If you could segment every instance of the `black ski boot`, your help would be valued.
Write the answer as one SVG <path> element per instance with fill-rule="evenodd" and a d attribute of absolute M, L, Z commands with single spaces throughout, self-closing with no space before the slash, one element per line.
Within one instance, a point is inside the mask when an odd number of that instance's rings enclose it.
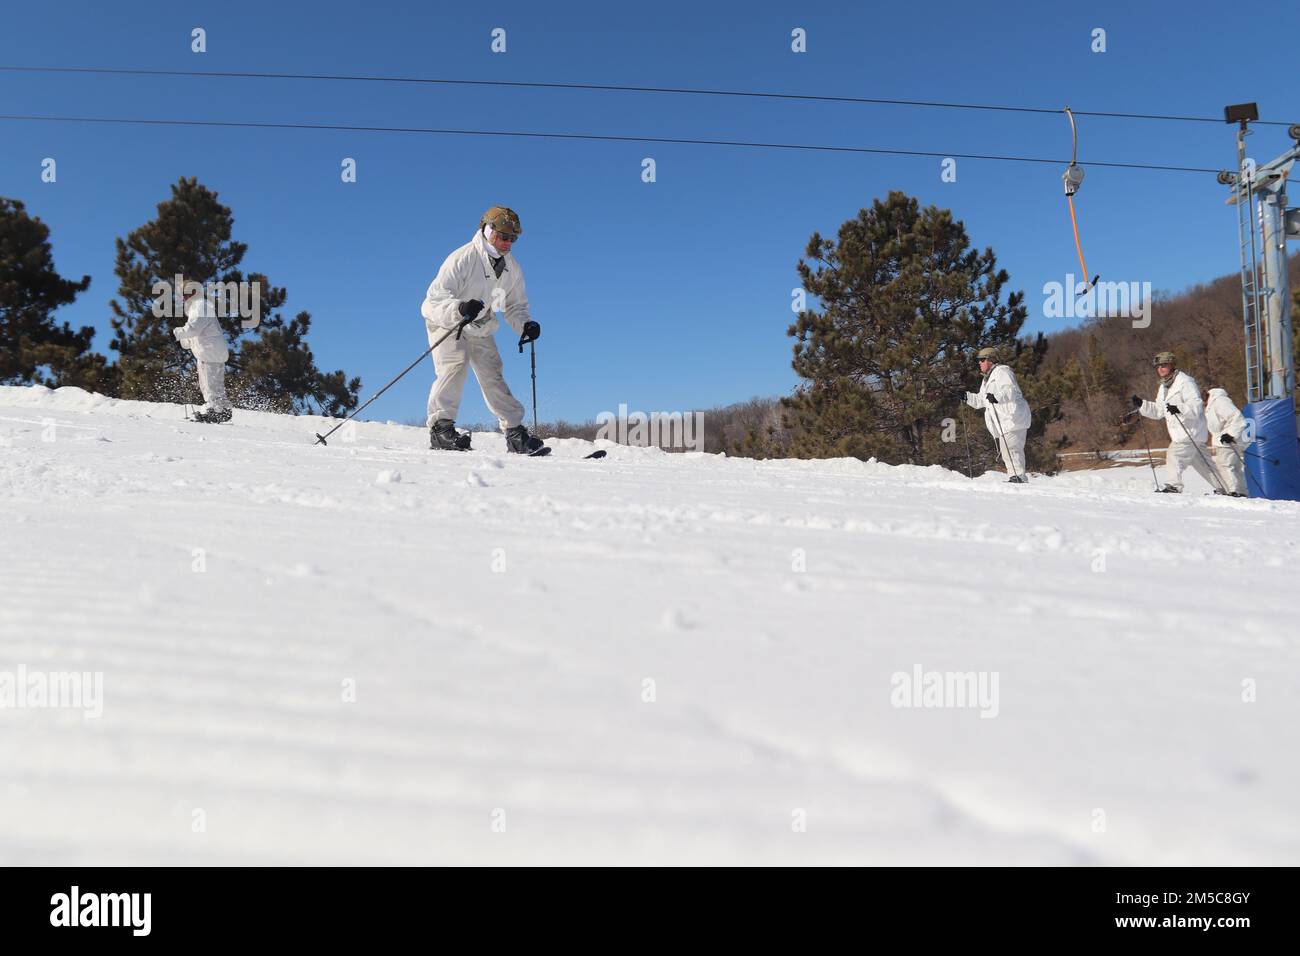
<path fill-rule="evenodd" d="M 195 422 L 216 424 L 223 423 L 230 421 L 232 417 L 232 413 L 230 409 L 207 409 L 195 412 L 193 419 Z"/>
<path fill-rule="evenodd" d="M 1159 489 L 1157 493 L 1172 493 L 1176 494 L 1181 493 L 1181 489 L 1170 484 L 1167 484 Z"/>
<path fill-rule="evenodd" d="M 550 449 L 546 447 L 542 441 L 536 437 L 529 434 L 525 426 L 521 424 L 509 429 L 505 432 L 507 448 L 509 452 L 534 456 L 548 453 Z"/>
<path fill-rule="evenodd" d="M 460 433 L 455 429 L 453 420 L 448 419 L 438 419 L 430 429 L 430 446 L 432 450 L 445 450 L 468 451 L 471 447 L 471 435 L 467 433 Z"/>
<path fill-rule="evenodd" d="M 1019 475 L 1013 475 L 1006 480 L 1010 483 L 1026 483 L 1026 478 Z"/>

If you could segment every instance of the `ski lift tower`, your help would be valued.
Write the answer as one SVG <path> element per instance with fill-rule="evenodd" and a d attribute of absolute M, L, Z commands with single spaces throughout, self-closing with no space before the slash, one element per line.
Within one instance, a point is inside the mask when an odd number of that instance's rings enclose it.
<path fill-rule="evenodd" d="M 1300 124 L 1290 126 L 1289 133 L 1296 145 L 1264 165 L 1246 158 L 1245 138 L 1252 133 L 1248 124 L 1259 119 L 1257 105 L 1250 103 L 1225 107 L 1225 121 L 1237 124 L 1237 172 L 1220 172 L 1218 181 L 1232 190 L 1227 203 L 1237 206 L 1246 358 L 1247 403 L 1242 412 L 1254 428 L 1255 445 L 1246 452 L 1246 467 L 1266 499 L 1300 501 L 1300 460 L 1294 400 L 1296 381 L 1292 344 L 1291 292 L 1288 277 L 1287 239 L 1300 239 L 1300 209 L 1287 210 L 1286 184 L 1293 166 L 1300 157 Z"/>

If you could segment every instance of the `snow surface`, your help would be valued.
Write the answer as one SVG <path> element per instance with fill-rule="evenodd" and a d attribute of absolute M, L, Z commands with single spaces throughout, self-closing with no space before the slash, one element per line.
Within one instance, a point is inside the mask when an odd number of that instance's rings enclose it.
<path fill-rule="evenodd" d="M 322 421 L 237 411 L 230 425 L 186 423 L 181 407 L 116 401 L 78 391 L 0 387 L 0 671 L 102 672 L 104 713 L 96 720 L 75 709 L 0 708 L 0 862 L 11 864 L 284 863 L 692 863 L 1300 864 L 1300 643 L 1295 628 L 1300 505 L 1196 495 L 1154 496 L 1149 468 L 1117 467 L 1009 486 L 993 473 L 975 481 L 943 470 L 842 460 L 764 462 L 609 445 L 606 460 L 580 460 L 592 445 L 563 439 L 546 460 L 507 456 L 501 435 L 475 434 L 472 454 L 430 453 L 423 429 L 367 422 L 315 448 Z M 925 670 L 998 674 L 996 717 L 973 708 L 896 708 L 894 674 Z"/>

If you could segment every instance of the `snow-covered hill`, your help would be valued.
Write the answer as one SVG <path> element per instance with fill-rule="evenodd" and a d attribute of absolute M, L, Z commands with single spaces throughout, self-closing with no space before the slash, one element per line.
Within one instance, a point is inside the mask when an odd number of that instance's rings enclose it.
<path fill-rule="evenodd" d="M 422 429 L 368 423 L 315 448 L 320 420 L 239 412 L 228 426 L 185 423 L 180 407 L 112 401 L 73 390 L 0 388 L 0 689 L 11 693 L 0 715 L 0 861 L 8 863 L 1148 863 L 1300 863 L 1300 641 L 1295 628 L 1300 505 L 1152 494 L 1150 469 L 1118 468 L 1008 486 L 995 474 L 973 481 L 938 468 L 893 467 L 851 460 L 762 462 L 612 446 L 606 460 L 583 460 L 591 445 L 561 440 L 548 460 L 507 456 L 501 436 L 477 434 L 472 454 L 430 453 Z M 31 682 L 71 673 L 102 676 L 95 706 L 42 708 Z M 924 693 L 947 674 L 969 674 L 978 699 Z"/>

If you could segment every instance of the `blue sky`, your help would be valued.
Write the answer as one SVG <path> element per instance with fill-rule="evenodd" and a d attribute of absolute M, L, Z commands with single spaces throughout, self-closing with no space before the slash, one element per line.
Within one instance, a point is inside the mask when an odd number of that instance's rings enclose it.
<path fill-rule="evenodd" d="M 827 233 L 895 188 L 955 211 L 978 246 L 992 246 L 1031 306 L 1030 331 L 1063 326 L 1042 316 L 1042 284 L 1079 270 L 1059 178 L 1070 153 L 1065 116 L 632 94 L 257 80 L 0 74 L 5 113 L 442 127 L 753 140 L 1062 158 L 1055 166 L 959 160 L 956 183 L 941 182 L 939 159 L 686 146 L 323 131 L 204 129 L 0 122 L 0 194 L 21 199 L 51 227 L 57 267 L 67 276 L 92 275 L 92 286 L 60 319 L 101 329 L 95 347 L 107 349 L 115 238 L 147 221 L 179 176 L 195 175 L 234 209 L 236 238 L 250 245 L 245 264 L 289 289 L 288 311 L 313 313 L 312 344 L 321 367 L 363 376 L 366 397 L 426 348 L 418 304 L 444 256 L 469 238 L 484 208 L 499 201 L 520 211 L 526 232 L 516 248 L 543 336 L 538 346 L 540 416 L 580 421 L 607 409 L 680 410 L 788 392 L 794 385 L 787 329 L 796 263 L 812 231 Z M 1281 52 L 1247 63 L 1241 54 L 1261 44 L 1233 34 L 1222 3 L 844 4 L 832 11 L 795 3 L 655 4 L 134 3 L 129 6 L 89 3 L 9 4 L 0 38 L 0 64 L 389 75 L 718 88 L 1212 116 L 1229 103 L 1257 100 L 1263 119 L 1300 121 L 1294 62 Z M 1092 272 L 1173 291 L 1236 270 L 1235 216 L 1211 175 L 1089 168 L 1089 159 L 1224 168 L 1235 160 L 1230 126 L 1082 118 L 1079 155 L 1088 175 L 1078 201 L 1085 252 Z M 365 418 L 422 420 L 432 364 L 411 373 L 366 412 Z M 511 386 L 528 403 L 528 366 L 506 329 L 498 336 Z M 1289 146 L 1284 127 L 1259 127 L 1250 154 L 1263 162 Z M 1295 35 L 1300 10 L 1277 7 L 1264 37 Z M 472 381 L 460 414 L 464 423 L 490 418 Z M 358 183 L 339 181 L 343 156 L 358 160 Z M 208 53 L 190 52 L 190 29 L 207 29 Z M 807 29 L 808 53 L 791 53 L 790 30 Z M 58 183 L 39 181 L 44 157 L 58 160 Z M 489 50 L 494 27 L 507 30 L 507 53 Z M 655 158 L 658 182 L 642 183 L 641 160 Z M 1089 50 L 1094 27 L 1107 30 L 1107 52 Z M 1156 313 L 1152 348 L 1164 346 Z"/>

